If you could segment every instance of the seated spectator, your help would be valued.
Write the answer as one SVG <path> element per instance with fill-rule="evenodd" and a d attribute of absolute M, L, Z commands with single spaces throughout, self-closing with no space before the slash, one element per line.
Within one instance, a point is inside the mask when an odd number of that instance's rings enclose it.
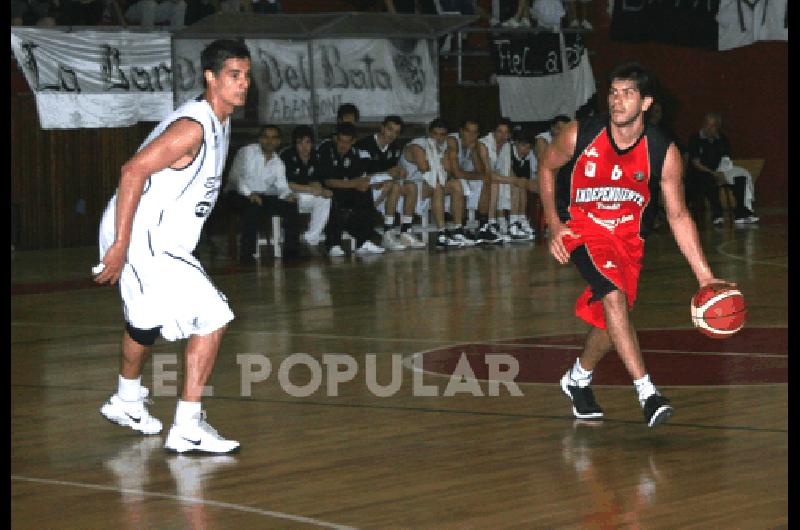
<path fill-rule="evenodd" d="M 562 19 L 565 15 L 565 9 L 562 0 L 534 0 L 531 11 L 531 16 L 536 22 L 536 27 L 551 29 L 555 31 L 559 31 L 561 27 L 561 23 Z"/>
<path fill-rule="evenodd" d="M 413 236 L 410 231 L 417 200 L 418 191 L 415 184 L 405 180 L 406 173 L 404 168 L 398 164 L 403 150 L 398 139 L 403 126 L 403 120 L 398 116 L 387 116 L 383 121 L 379 132 L 356 141 L 355 149 L 360 156 L 371 185 L 375 206 L 384 216 L 383 248 L 387 250 L 404 250 L 408 248 L 424 248 L 424 243 Z M 394 225 L 398 204 L 402 197 L 403 211 L 400 234 L 396 234 Z"/>
<path fill-rule="evenodd" d="M 125 13 L 125 17 L 128 23 L 146 28 L 151 28 L 157 25 L 167 25 L 173 28 L 180 28 L 184 26 L 187 7 L 185 0 L 139 0 L 128 6 Z"/>
<path fill-rule="evenodd" d="M 314 147 L 314 137 L 313 130 L 307 124 L 295 127 L 292 133 L 292 145 L 281 152 L 280 156 L 285 166 L 288 185 L 297 198 L 298 212 L 311 214 L 308 230 L 302 236 L 303 241 L 310 246 L 317 246 L 321 239 L 321 235 L 328 222 L 333 193 L 328 189 L 323 187 L 320 179 L 319 164 Z"/>
<path fill-rule="evenodd" d="M 57 19 L 61 18 L 60 14 L 61 6 L 57 0 L 11 0 L 10 4 L 11 12 L 11 26 L 53 26 L 57 25 Z"/>
<path fill-rule="evenodd" d="M 505 241 L 512 239 L 509 233 L 509 221 L 504 213 L 507 211 L 516 216 L 525 212 L 519 211 L 519 195 L 527 193 L 527 180 L 517 178 L 512 172 L 511 159 L 511 145 L 510 141 L 512 125 L 511 121 L 502 117 L 492 131 L 480 139 L 478 146 L 480 158 L 485 171 L 490 188 L 488 211 L 489 218 L 486 226 L 480 228 L 480 232 L 488 230 Z"/>
<path fill-rule="evenodd" d="M 336 125 L 344 123 L 351 123 L 355 128 L 360 118 L 360 113 L 358 107 L 351 103 L 343 103 L 337 108 L 336 121 Z M 324 138 L 323 138 L 317 146 L 317 151 L 326 142 L 335 142 L 335 132 Z"/>
<path fill-rule="evenodd" d="M 530 10 L 530 0 L 516 0 L 516 5 L 513 16 L 503 17 L 503 22 L 499 24 L 503 27 L 518 28 L 524 28 L 531 27 Z M 512 9 L 512 0 L 506 0 L 506 2 L 501 2 L 500 8 L 502 15 L 500 16 L 507 15 L 510 9 Z"/>
<path fill-rule="evenodd" d="M 723 224 L 722 207 L 719 197 L 719 186 L 727 185 L 733 189 L 736 204 L 734 214 L 736 225 L 757 223 L 759 219 L 752 210 L 753 194 L 752 176 L 743 168 L 733 166 L 731 159 L 731 152 L 729 140 L 722 132 L 722 117 L 714 112 L 709 112 L 704 116 L 702 129 L 690 137 L 688 148 L 689 158 L 686 180 L 687 201 L 693 205 L 696 213 L 702 212 L 705 199 L 710 205 L 713 224 L 718 225 Z"/>
<path fill-rule="evenodd" d="M 589 9 L 591 0 L 564 0 L 568 18 L 568 27 L 573 28 L 579 28 L 591 31 L 593 27 L 589 20 Z"/>
<path fill-rule="evenodd" d="M 533 151 L 534 137 L 528 129 L 523 129 L 514 135 L 511 144 L 511 163 L 512 175 L 517 179 L 516 183 L 520 190 L 517 194 L 517 203 L 512 205 L 509 221 L 509 234 L 513 240 L 522 241 L 534 240 L 535 232 L 531 226 L 527 216 L 528 206 L 527 200 L 529 191 L 538 192 L 538 180 L 536 180 L 536 170 L 537 162 Z"/>
<path fill-rule="evenodd" d="M 438 230 L 435 246 L 440 249 L 451 248 L 462 248 L 468 245 L 463 229 L 464 197 L 463 188 L 459 178 L 448 178 L 449 163 L 445 156 L 448 132 L 445 122 L 437 117 L 429 124 L 427 136 L 414 139 L 406 145 L 401 161 L 407 173 L 407 179 L 415 183 L 419 190 L 417 212 L 421 216 L 426 216 L 428 208 L 432 209 L 434 221 Z M 448 230 L 445 225 L 445 210 L 447 206 L 446 198 L 449 199 L 450 213 L 454 222 L 453 228 Z"/>
<path fill-rule="evenodd" d="M 300 221 L 297 206 L 297 199 L 287 182 L 284 163 L 276 152 L 281 143 L 281 133 L 279 128 L 273 125 L 265 125 L 260 128 L 257 142 L 242 147 L 236 154 L 229 173 L 230 180 L 228 186 L 238 192 L 238 204 L 234 206 L 241 213 L 242 231 L 240 246 L 240 262 L 247 265 L 256 263 L 254 256 L 259 227 L 264 225 L 264 217 L 269 218 L 278 214 L 282 219 L 285 237 L 283 255 L 288 258 L 303 256 L 299 235 Z"/>
<path fill-rule="evenodd" d="M 378 254 L 386 251 L 374 243 L 380 240 L 380 236 L 374 229 L 374 221 L 377 214 L 373 201 L 369 178 L 366 177 L 360 158 L 353 147 L 356 134 L 355 126 L 350 123 L 340 123 L 337 127 L 333 139 L 323 143 L 318 147 L 319 168 L 320 176 L 325 186 L 332 190 L 334 199 L 325 242 L 329 255 L 334 257 L 345 255 L 341 245 L 342 232 L 347 231 L 356 241 L 358 254 Z"/>
<path fill-rule="evenodd" d="M 719 197 L 719 186 L 723 177 L 716 172 L 723 157 L 730 156 L 730 145 L 728 139 L 721 131 L 721 118 L 717 113 L 709 112 L 703 117 L 703 125 L 699 132 L 693 134 L 690 138 L 688 146 L 689 161 L 685 181 L 685 190 L 687 204 L 696 216 L 700 216 L 704 210 L 706 199 L 710 205 L 713 225 L 722 225 L 724 221 L 722 207 Z"/>
<path fill-rule="evenodd" d="M 450 176 L 460 180 L 465 198 L 465 210 L 477 210 L 479 225 L 488 220 L 488 207 L 490 188 L 484 185 L 485 173 L 478 152 L 477 144 L 479 135 L 479 123 L 473 118 L 466 118 L 462 122 L 458 132 L 450 134 L 447 139 L 447 147 L 446 156 L 448 161 Z M 499 238 L 488 238 L 488 234 L 483 235 L 489 240 L 480 242 L 492 243 L 501 242 Z M 467 244 L 475 244 L 475 238 L 467 237 Z"/>

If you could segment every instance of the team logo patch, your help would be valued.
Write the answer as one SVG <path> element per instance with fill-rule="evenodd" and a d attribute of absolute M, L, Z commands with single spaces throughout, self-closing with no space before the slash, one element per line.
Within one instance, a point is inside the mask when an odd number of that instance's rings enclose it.
<path fill-rule="evenodd" d="M 634 173 L 634 179 L 637 181 L 641 182 L 644 178 L 644 176 L 645 176 L 643 171 L 638 171 Z"/>
<path fill-rule="evenodd" d="M 589 161 L 587 161 L 585 165 L 585 169 L 584 174 L 587 177 L 594 177 L 596 173 L 596 166 L 595 162 Z"/>
<path fill-rule="evenodd" d="M 211 204 L 206 201 L 202 201 L 196 204 L 195 211 L 195 215 L 198 217 L 203 217 L 207 216 L 211 209 Z"/>

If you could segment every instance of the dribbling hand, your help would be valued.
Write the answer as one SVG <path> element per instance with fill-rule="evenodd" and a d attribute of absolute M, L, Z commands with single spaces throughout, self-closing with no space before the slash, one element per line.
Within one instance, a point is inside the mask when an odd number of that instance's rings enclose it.
<path fill-rule="evenodd" d="M 577 238 L 578 236 L 566 225 L 562 223 L 559 223 L 553 232 L 550 243 L 550 252 L 560 264 L 565 264 L 569 262 L 570 256 L 563 241 L 563 237 L 566 236 Z"/>

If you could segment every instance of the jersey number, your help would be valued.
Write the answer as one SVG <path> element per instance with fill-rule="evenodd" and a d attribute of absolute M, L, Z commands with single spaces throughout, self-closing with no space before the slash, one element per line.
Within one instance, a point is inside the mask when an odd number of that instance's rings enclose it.
<path fill-rule="evenodd" d="M 615 181 L 618 180 L 622 177 L 623 173 L 621 169 L 618 165 L 614 165 L 614 167 L 611 173 L 611 180 Z"/>

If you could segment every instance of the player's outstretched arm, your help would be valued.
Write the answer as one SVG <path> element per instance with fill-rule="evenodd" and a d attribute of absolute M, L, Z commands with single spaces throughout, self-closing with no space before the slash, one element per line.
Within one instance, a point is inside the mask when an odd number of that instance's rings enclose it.
<path fill-rule="evenodd" d="M 117 195 L 115 226 L 115 241 L 102 260 L 104 267 L 101 273 L 94 277 L 94 282 L 115 284 L 120 275 L 126 259 L 133 221 L 146 180 L 153 174 L 168 167 L 182 168 L 193 160 L 203 142 L 203 128 L 199 123 L 186 119 L 180 119 L 172 124 L 160 135 L 139 151 L 127 162 L 122 166 Z"/>
<path fill-rule="evenodd" d="M 571 122 L 554 141 L 545 148 L 543 156 L 538 165 L 540 194 L 546 223 L 550 228 L 550 252 L 559 263 L 566 264 L 569 260 L 569 253 L 566 249 L 562 239 L 566 235 L 577 237 L 559 218 L 556 210 L 555 197 L 555 180 L 558 169 L 567 163 L 573 155 L 577 139 L 577 122 Z"/>
<path fill-rule="evenodd" d="M 695 224 L 685 203 L 682 173 L 682 159 L 680 153 L 673 143 L 668 148 L 663 167 L 661 188 L 668 222 L 675 238 L 677 245 L 688 262 L 700 286 L 716 283 L 734 284 L 715 278 L 705 257 Z"/>

